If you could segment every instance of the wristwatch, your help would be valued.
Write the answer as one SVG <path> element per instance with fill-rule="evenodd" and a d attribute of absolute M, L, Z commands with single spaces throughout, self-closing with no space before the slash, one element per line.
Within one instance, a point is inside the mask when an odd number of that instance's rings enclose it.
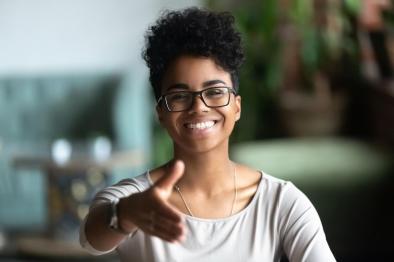
<path fill-rule="evenodd" d="M 130 233 L 125 230 L 121 227 L 119 223 L 118 210 L 118 206 L 120 199 L 118 198 L 113 199 L 110 204 L 109 228 L 113 230 L 118 233 L 120 233 L 124 235 L 129 235 Z"/>

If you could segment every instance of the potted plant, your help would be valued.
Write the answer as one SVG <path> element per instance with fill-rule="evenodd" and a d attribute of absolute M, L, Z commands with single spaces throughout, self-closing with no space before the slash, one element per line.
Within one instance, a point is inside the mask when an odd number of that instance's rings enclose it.
<path fill-rule="evenodd" d="M 241 140 L 259 138 L 259 133 L 266 131 L 268 136 L 280 129 L 268 130 L 276 122 L 272 119 L 280 119 L 288 135 L 328 135 L 336 133 L 339 129 L 346 103 L 346 88 L 340 80 L 343 73 L 344 57 L 351 60 L 357 58 L 355 54 L 355 39 L 350 36 L 351 27 L 343 0 L 263 0 L 244 3 L 240 6 L 234 6 L 234 11 L 239 27 L 245 37 L 246 61 L 241 76 L 241 95 L 245 97 L 248 103 L 243 105 L 243 111 L 248 115 L 247 120 L 248 130 L 241 131 L 250 133 L 241 135 Z M 278 105 L 277 110 L 268 109 L 275 101 Z M 348 0 L 350 5 L 355 1 Z M 269 121 L 261 121 L 267 117 Z"/>
<path fill-rule="evenodd" d="M 343 60 L 344 54 L 352 51 L 352 41 L 347 37 L 346 30 L 349 25 L 343 12 L 342 0 L 296 0 L 294 1 L 283 1 L 281 6 L 285 19 L 281 26 L 280 38 L 283 44 L 282 51 L 283 79 L 280 85 L 279 106 L 284 127 L 290 135 L 301 136 L 332 135 L 338 133 L 342 123 L 346 102 L 346 88 L 337 85 L 343 84 L 337 80 L 342 72 L 341 64 Z"/>

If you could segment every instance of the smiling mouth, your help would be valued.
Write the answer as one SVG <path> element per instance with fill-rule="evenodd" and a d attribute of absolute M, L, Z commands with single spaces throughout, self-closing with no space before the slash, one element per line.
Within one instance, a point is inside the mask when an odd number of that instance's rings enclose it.
<path fill-rule="evenodd" d="M 218 122 L 215 120 L 211 120 L 213 121 L 207 121 L 195 123 L 186 123 L 184 126 L 189 129 L 195 129 L 202 130 L 210 128 L 216 124 Z"/>

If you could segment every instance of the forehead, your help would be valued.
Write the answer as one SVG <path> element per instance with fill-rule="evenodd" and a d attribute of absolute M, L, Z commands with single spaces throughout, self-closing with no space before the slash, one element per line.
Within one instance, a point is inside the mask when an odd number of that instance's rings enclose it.
<path fill-rule="evenodd" d="M 187 89 L 194 90 L 200 90 L 211 85 L 232 86 L 231 77 L 230 73 L 229 73 L 216 64 L 214 60 L 211 58 L 188 56 L 181 56 L 172 62 L 168 68 L 163 78 L 162 85 L 162 92 L 164 92 L 175 85 L 182 86 Z"/>

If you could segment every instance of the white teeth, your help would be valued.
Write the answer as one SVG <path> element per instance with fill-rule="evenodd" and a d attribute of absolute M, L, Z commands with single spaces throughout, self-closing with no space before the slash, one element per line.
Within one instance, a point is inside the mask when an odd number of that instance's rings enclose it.
<path fill-rule="evenodd" d="M 205 121 L 207 122 L 194 123 L 196 124 L 191 123 L 186 125 L 187 128 L 196 129 L 200 129 L 200 130 L 212 127 L 215 123 L 214 121 Z"/>

